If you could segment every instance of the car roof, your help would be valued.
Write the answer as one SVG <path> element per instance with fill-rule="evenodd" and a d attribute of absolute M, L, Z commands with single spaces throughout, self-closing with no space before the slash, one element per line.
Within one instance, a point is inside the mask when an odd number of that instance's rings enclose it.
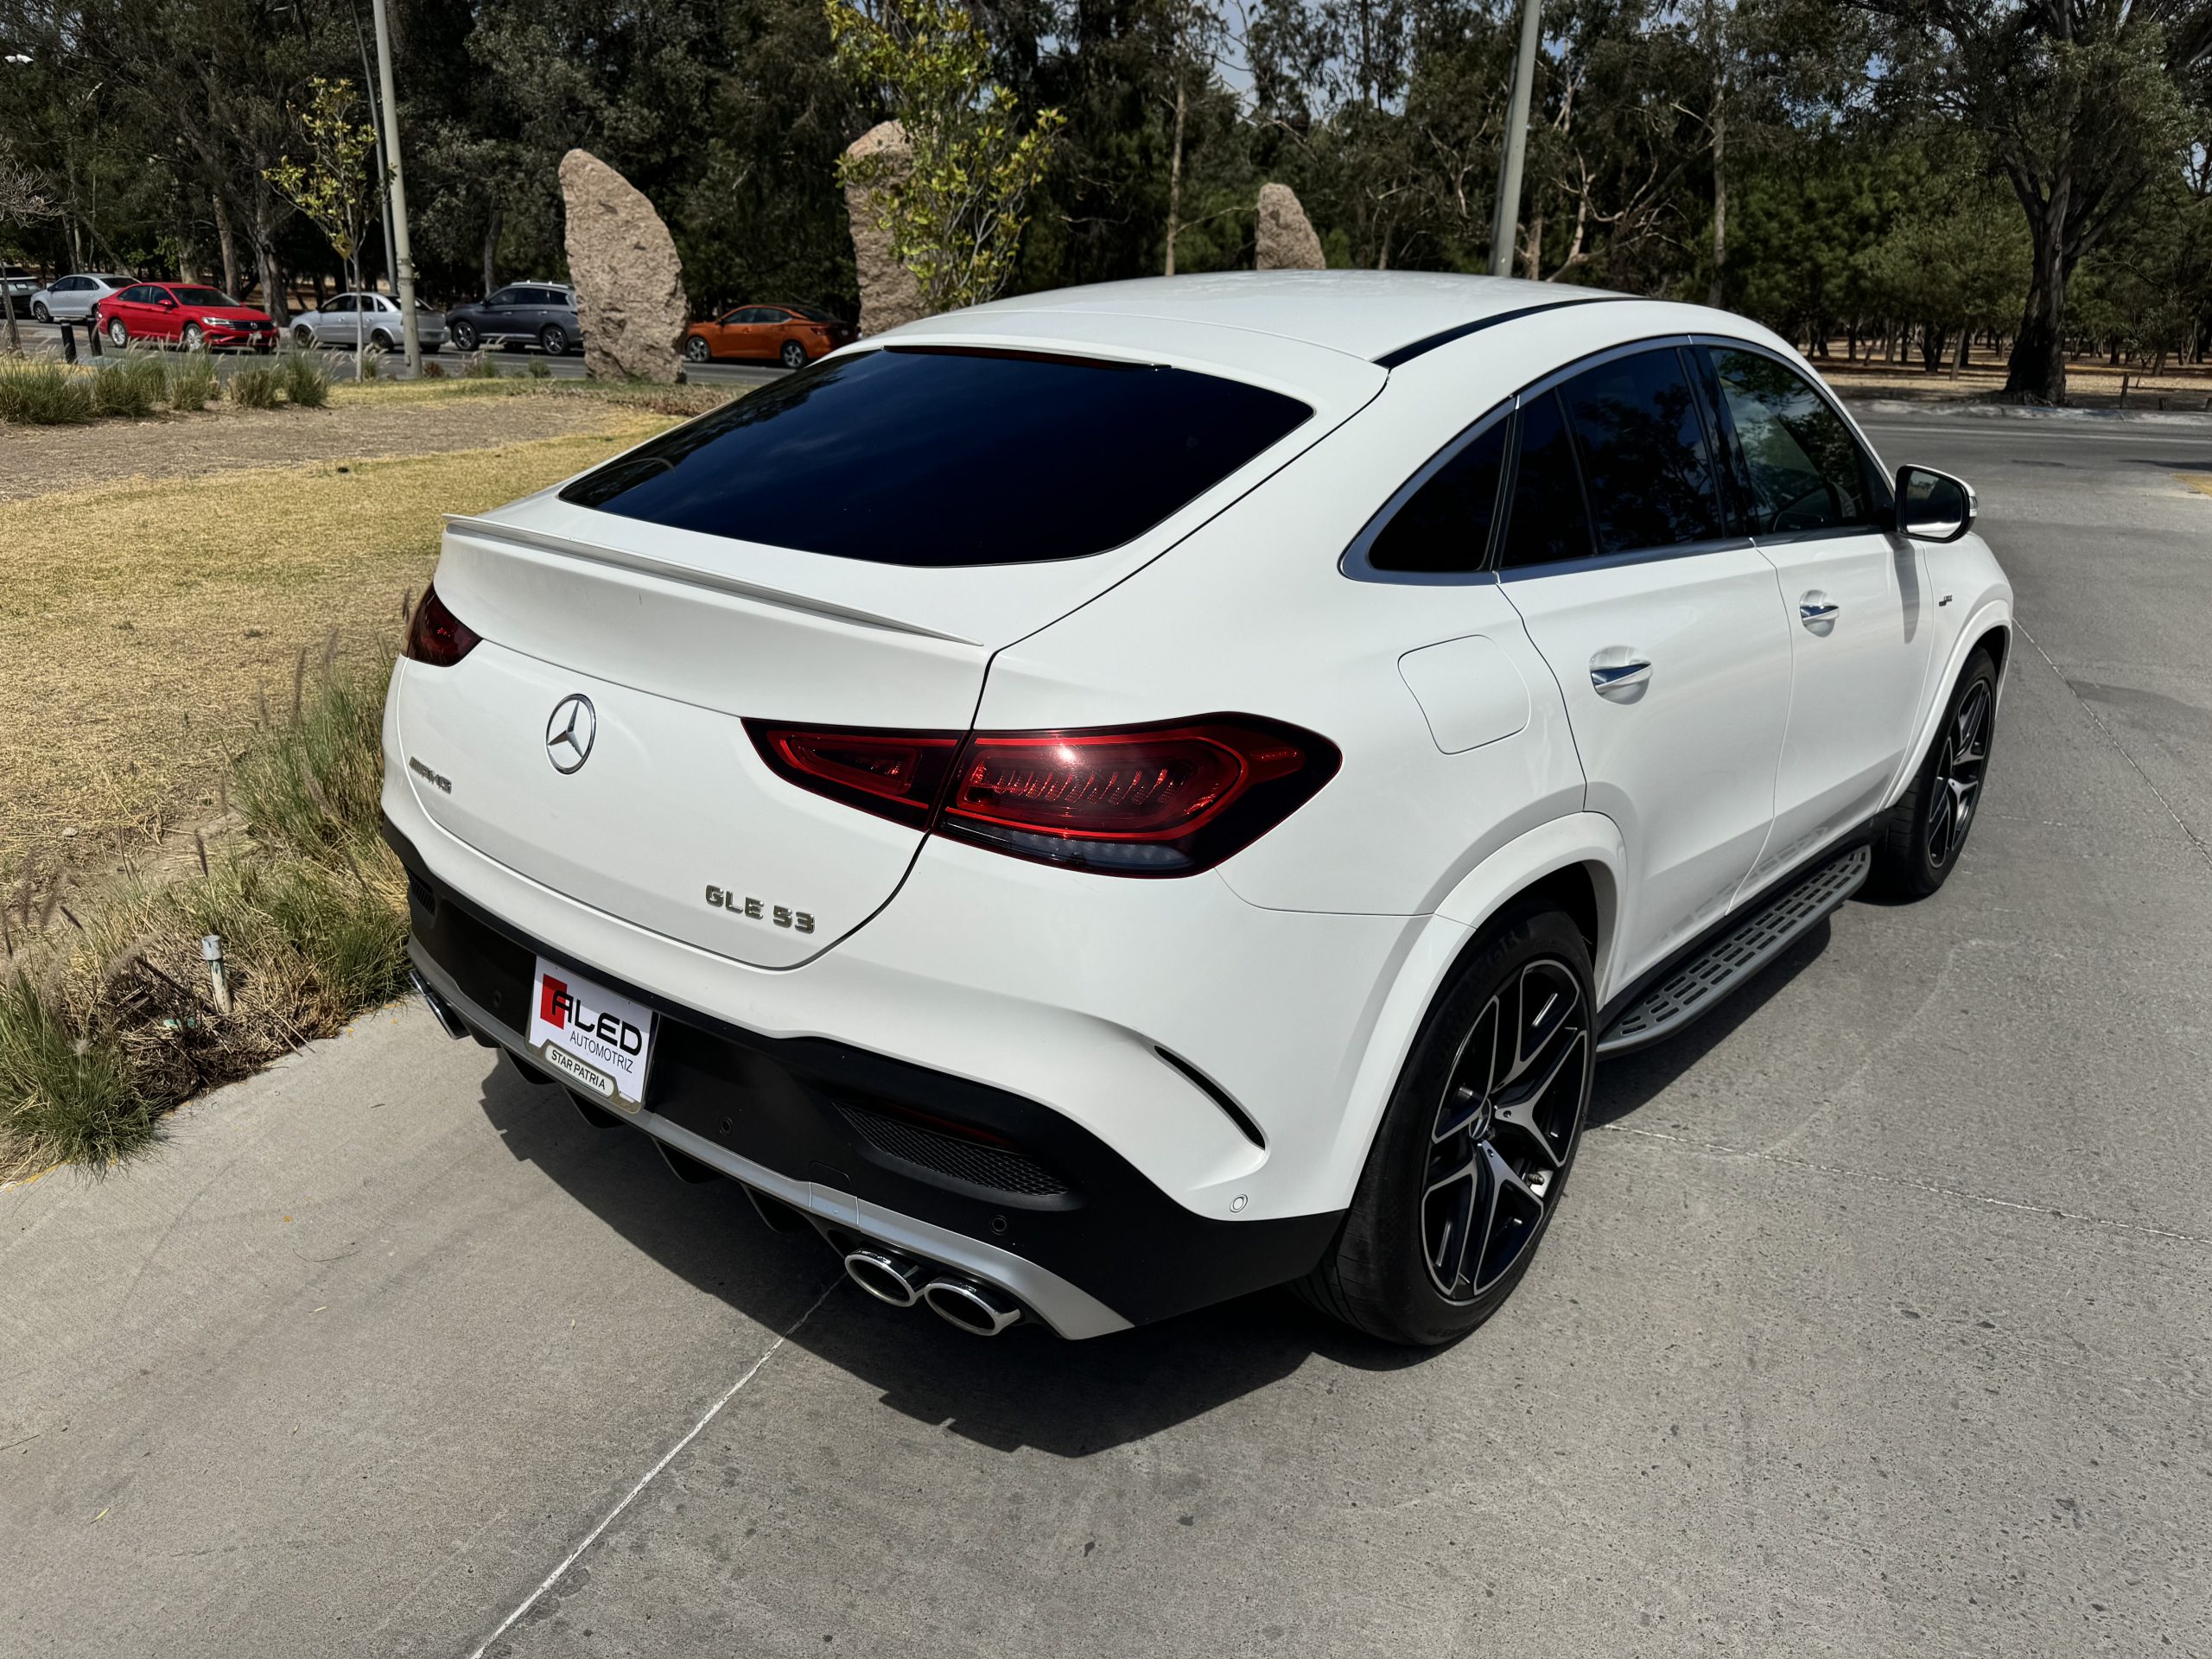
<path fill-rule="evenodd" d="M 1038 319 L 1050 314 L 1070 334 L 1080 334 L 1084 318 L 1114 316 L 1217 326 L 1274 334 L 1374 362 L 1423 341 L 1520 312 L 1578 302 L 1628 296 L 1563 284 L 1460 274 L 1345 270 L 1227 272 L 1135 280 L 1048 291 L 995 302 L 947 318 L 984 327 L 995 317 Z"/>

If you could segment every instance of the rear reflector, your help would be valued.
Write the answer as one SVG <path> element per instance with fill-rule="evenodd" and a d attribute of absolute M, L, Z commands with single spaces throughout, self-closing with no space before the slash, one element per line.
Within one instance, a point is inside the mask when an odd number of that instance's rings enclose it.
<path fill-rule="evenodd" d="M 1192 874 L 1224 861 L 1275 825 L 1325 784 L 1341 764 L 1338 749 L 1314 734 L 1242 715 L 1212 715 L 1192 721 L 1109 730 L 957 734 L 808 728 L 747 721 L 757 747 L 773 771 L 799 786 L 877 814 L 1013 855 L 1118 875 Z"/>
<path fill-rule="evenodd" d="M 410 621 L 403 654 L 406 658 L 435 666 L 449 667 L 461 660 L 480 641 L 480 636 L 449 612 L 432 587 L 426 589 Z"/>

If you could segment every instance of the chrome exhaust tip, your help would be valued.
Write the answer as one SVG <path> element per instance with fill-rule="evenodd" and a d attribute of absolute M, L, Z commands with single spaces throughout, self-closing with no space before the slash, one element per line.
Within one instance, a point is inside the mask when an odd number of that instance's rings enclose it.
<path fill-rule="evenodd" d="M 843 1259 L 848 1276 L 864 1292 L 881 1302 L 898 1307 L 912 1307 L 920 1298 L 923 1281 L 929 1270 L 923 1263 L 891 1250 L 874 1247 L 865 1247 L 850 1251 Z"/>
<path fill-rule="evenodd" d="M 999 1334 L 1023 1319 L 1021 1306 L 993 1287 L 963 1279 L 942 1277 L 931 1281 L 922 1291 L 922 1298 L 932 1312 L 969 1334 L 989 1337 Z"/>

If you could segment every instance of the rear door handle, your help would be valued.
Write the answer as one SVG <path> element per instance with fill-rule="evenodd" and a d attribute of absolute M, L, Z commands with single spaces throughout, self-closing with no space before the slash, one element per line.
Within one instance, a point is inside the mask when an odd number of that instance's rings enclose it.
<path fill-rule="evenodd" d="M 1650 676 L 1651 664 L 1647 660 L 1637 659 L 1616 664 L 1592 663 L 1589 672 L 1592 687 L 1601 694 L 1647 685 Z"/>

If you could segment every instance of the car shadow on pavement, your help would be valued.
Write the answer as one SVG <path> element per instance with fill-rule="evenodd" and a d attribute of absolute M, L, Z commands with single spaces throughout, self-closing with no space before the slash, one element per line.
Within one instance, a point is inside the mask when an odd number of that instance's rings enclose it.
<path fill-rule="evenodd" d="M 1146 1438 L 1260 1391 L 1314 1360 L 1381 1372 L 1418 1364 L 1429 1356 L 1363 1338 L 1334 1325 L 1283 1288 L 1107 1338 L 1065 1343 L 1040 1329 L 1020 1325 L 996 1340 L 969 1336 L 922 1309 L 893 1310 L 842 1283 L 836 1256 L 811 1233 L 777 1235 L 759 1221 L 738 1184 L 726 1179 L 691 1185 L 674 1177 L 645 1135 L 626 1128 L 600 1129 L 584 1122 L 556 1087 L 535 1085 L 487 1055 L 480 1106 L 514 1156 L 533 1164 L 637 1249 L 770 1332 L 786 1331 L 827 1284 L 836 1288 L 789 1338 L 800 1348 L 879 1390 L 888 1408 L 1002 1452 L 1030 1447 L 1059 1457 L 1081 1457 Z"/>
<path fill-rule="evenodd" d="M 1681 1034 L 1639 1052 L 1601 1063 L 1597 1071 L 1586 1124 L 1592 1128 L 1611 1124 L 1642 1108 L 1697 1065 L 1826 950 L 1832 933 L 1831 918 L 1824 916 L 1764 968 Z"/>

